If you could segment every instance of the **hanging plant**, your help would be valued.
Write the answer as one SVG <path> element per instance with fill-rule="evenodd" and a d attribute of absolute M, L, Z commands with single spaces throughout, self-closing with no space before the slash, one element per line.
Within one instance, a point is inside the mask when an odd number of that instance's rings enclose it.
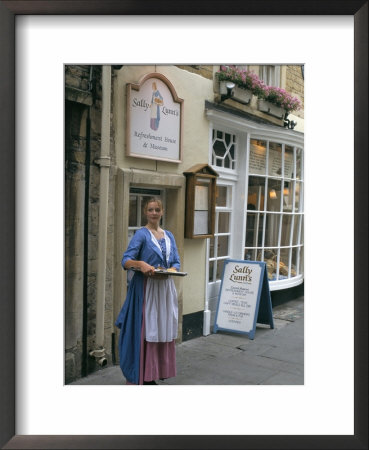
<path fill-rule="evenodd" d="M 259 98 L 264 100 L 277 106 L 283 109 L 288 113 L 297 110 L 301 109 L 302 105 L 300 100 L 296 97 L 294 97 L 285 90 L 281 88 L 269 86 L 265 86 L 261 93 L 260 92 Z"/>
<path fill-rule="evenodd" d="M 231 81 L 235 83 L 235 85 L 241 88 L 252 91 L 253 95 L 257 95 L 262 92 L 263 87 L 265 87 L 264 83 L 262 82 L 254 72 L 246 70 L 239 69 L 235 66 L 226 66 L 222 65 L 219 70 L 216 74 L 219 81 Z"/>
<path fill-rule="evenodd" d="M 248 90 L 259 99 L 264 100 L 282 109 L 286 112 L 289 113 L 293 111 L 301 109 L 302 105 L 300 100 L 290 94 L 285 90 L 281 88 L 266 85 L 255 73 L 249 70 L 238 69 L 235 65 L 221 65 L 219 70 L 216 75 L 219 82 L 226 81 L 231 81 L 235 83 L 235 85 L 243 89 Z"/>

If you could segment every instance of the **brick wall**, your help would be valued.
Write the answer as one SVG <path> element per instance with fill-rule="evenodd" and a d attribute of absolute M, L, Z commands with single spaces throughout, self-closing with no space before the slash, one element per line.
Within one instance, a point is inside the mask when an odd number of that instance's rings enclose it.
<path fill-rule="evenodd" d="M 286 72 L 286 90 L 293 95 L 298 97 L 302 102 L 304 108 L 304 81 L 302 74 L 301 66 L 297 65 L 288 65 Z M 304 118 L 304 109 L 300 109 L 302 110 L 292 113 L 298 116 Z"/>

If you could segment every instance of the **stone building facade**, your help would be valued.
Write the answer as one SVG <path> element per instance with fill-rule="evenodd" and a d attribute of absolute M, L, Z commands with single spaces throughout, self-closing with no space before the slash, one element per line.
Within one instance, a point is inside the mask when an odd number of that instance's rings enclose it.
<path fill-rule="evenodd" d="M 228 256 L 244 259 L 245 236 L 238 230 L 244 229 L 247 215 L 233 218 L 232 205 L 227 208 L 219 205 L 219 215 L 229 215 L 229 228 L 213 240 L 184 238 L 184 226 L 186 179 L 183 173 L 196 163 L 210 164 L 221 173 L 219 192 L 227 189 L 247 207 L 245 195 L 251 195 L 247 188 L 249 151 L 257 137 L 268 142 L 280 142 L 284 149 L 294 149 L 295 155 L 303 146 L 303 109 L 289 116 L 298 122 L 294 131 L 285 129 L 283 120 L 260 111 L 255 95 L 247 106 L 231 98 L 222 99 L 215 74 L 220 66 L 200 65 L 157 66 L 104 66 L 66 65 L 65 70 L 65 382 L 69 383 L 102 367 L 117 363 L 117 330 L 114 323 L 125 297 L 126 275 L 120 264 L 122 254 L 127 245 L 133 229 L 129 217 L 132 199 L 144 198 L 146 191 L 160 191 L 168 211 L 165 226 L 175 234 L 184 270 L 190 275 L 176 282 L 179 299 L 179 341 L 210 333 L 213 321 L 216 293 L 219 288 L 219 274 L 223 256 L 211 258 L 215 244 L 220 252 L 224 247 L 220 242 L 227 234 Z M 126 154 L 126 132 L 127 120 L 126 87 L 128 83 L 138 83 L 145 75 L 159 73 L 171 82 L 180 98 L 184 99 L 183 130 L 183 159 L 178 163 L 133 157 Z M 237 171 L 222 167 L 217 167 L 211 156 L 214 137 L 225 133 L 219 142 L 223 142 L 233 135 L 237 146 Z M 304 82 L 301 67 L 291 65 L 278 68 L 279 85 L 304 101 Z M 292 268 L 285 280 L 277 280 L 275 295 L 302 287 L 303 267 L 293 281 Z M 294 260 L 293 251 L 303 246 L 292 244 L 290 262 Z M 213 282 L 209 281 L 209 272 L 217 265 Z M 247 66 L 261 76 L 261 66 Z M 290 183 L 301 184 L 296 175 Z"/>

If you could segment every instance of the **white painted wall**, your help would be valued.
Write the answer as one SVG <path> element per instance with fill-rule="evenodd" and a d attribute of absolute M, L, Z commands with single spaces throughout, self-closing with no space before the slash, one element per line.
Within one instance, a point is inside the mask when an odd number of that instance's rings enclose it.
<path fill-rule="evenodd" d="M 115 72 L 114 94 L 113 103 L 114 107 L 113 116 L 115 135 L 115 143 L 116 163 L 119 168 L 142 169 L 151 171 L 165 175 L 170 173 L 182 174 L 196 164 L 201 163 L 208 164 L 209 140 L 209 123 L 205 115 L 204 108 L 205 100 L 213 101 L 214 97 L 213 88 L 213 81 L 193 73 L 178 68 L 174 66 L 151 66 L 123 66 L 121 70 Z M 158 72 L 166 76 L 173 85 L 179 97 L 184 100 L 183 107 L 182 153 L 183 163 L 172 163 L 125 156 L 126 110 L 126 83 L 138 83 L 143 76 L 153 72 Z M 205 293 L 206 241 L 202 239 L 184 239 L 184 246 L 182 266 L 182 270 L 188 272 L 188 276 L 183 279 L 183 314 L 193 313 L 204 309 Z M 184 203 L 176 205 L 182 212 L 184 221 L 185 207 Z M 178 241 L 177 230 L 171 230 Z M 150 172 L 148 172 L 148 184 L 150 184 Z M 168 210 L 167 215 L 172 213 Z"/>

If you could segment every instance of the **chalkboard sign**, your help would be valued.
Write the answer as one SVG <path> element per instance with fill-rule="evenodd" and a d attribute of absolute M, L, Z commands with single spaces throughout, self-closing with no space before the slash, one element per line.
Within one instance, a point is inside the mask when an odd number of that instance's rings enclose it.
<path fill-rule="evenodd" d="M 254 339 L 256 326 L 256 323 L 268 324 L 272 329 L 274 327 L 270 292 L 265 262 L 241 260 L 226 260 L 224 266 L 214 326 L 214 334 L 219 330 L 241 333 L 248 335 L 250 339 Z"/>

